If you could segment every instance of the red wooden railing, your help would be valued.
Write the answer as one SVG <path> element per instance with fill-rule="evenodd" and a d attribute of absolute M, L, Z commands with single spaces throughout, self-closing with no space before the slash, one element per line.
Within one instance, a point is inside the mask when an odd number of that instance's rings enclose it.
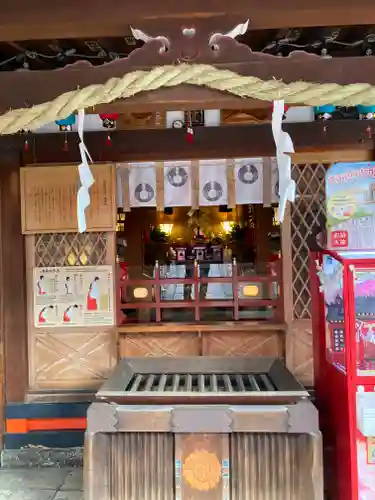
<path fill-rule="evenodd" d="M 167 278 L 161 277 L 160 267 L 157 261 L 154 267 L 154 276 L 150 278 L 131 279 L 118 265 L 117 282 L 117 321 L 118 325 L 126 324 L 126 310 L 138 310 L 142 309 L 155 310 L 155 322 L 162 322 L 162 309 L 194 309 L 194 318 L 197 322 L 201 321 L 201 308 L 232 308 L 234 321 L 239 320 L 240 308 L 255 309 L 268 306 L 272 311 L 272 321 L 283 322 L 283 294 L 281 261 L 274 262 L 268 265 L 269 271 L 267 275 L 239 275 L 239 267 L 234 258 L 232 266 L 232 275 L 223 277 L 199 277 L 198 262 L 194 262 L 192 278 L 178 278 L 173 277 Z M 226 284 L 232 284 L 233 298 L 225 299 L 201 299 L 199 291 L 200 285 L 209 283 Z M 194 297 L 189 300 L 161 300 L 161 287 L 167 285 L 190 285 L 194 291 Z M 239 292 L 241 283 L 252 285 L 258 283 L 265 283 L 270 296 L 274 295 L 274 284 L 278 284 L 278 292 L 275 298 L 241 298 Z M 128 287 L 147 289 L 147 297 L 141 300 L 127 298 L 127 291 Z"/>

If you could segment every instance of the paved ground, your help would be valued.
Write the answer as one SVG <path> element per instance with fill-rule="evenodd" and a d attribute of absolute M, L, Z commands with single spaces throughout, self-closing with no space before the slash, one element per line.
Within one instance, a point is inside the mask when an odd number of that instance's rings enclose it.
<path fill-rule="evenodd" d="M 54 468 L 35 468 L 31 469 L 0 469 L 0 500 L 83 500 L 82 470 L 64 468 L 60 469 Z"/>

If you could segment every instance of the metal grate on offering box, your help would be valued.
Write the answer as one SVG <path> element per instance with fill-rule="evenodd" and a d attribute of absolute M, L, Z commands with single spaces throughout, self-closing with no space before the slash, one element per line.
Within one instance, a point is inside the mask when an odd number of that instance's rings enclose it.
<path fill-rule="evenodd" d="M 151 401 L 161 403 L 172 400 L 177 403 L 188 399 L 189 404 L 200 402 L 232 402 L 238 399 L 242 404 L 245 397 L 249 401 L 260 397 L 280 401 L 280 397 L 289 401 L 309 396 L 303 388 L 288 371 L 280 359 L 268 358 L 213 358 L 191 357 L 189 358 L 128 358 L 121 361 L 110 379 L 104 385 L 97 394 L 97 398 L 125 404 L 146 404 Z"/>

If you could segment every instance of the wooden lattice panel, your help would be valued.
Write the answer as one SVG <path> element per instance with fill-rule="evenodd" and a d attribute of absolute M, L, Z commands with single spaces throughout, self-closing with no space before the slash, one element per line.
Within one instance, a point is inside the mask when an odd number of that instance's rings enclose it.
<path fill-rule="evenodd" d="M 293 166 L 292 174 L 297 186 L 297 194 L 295 203 L 291 205 L 291 236 L 293 280 L 292 279 L 294 317 L 297 319 L 304 319 L 311 318 L 311 298 L 309 286 L 309 252 L 307 240 L 312 230 L 321 214 L 325 214 L 325 173 L 329 165 L 320 163 L 318 164 L 301 164 Z"/>
<path fill-rule="evenodd" d="M 32 335 L 31 360 L 33 365 L 31 385 L 33 389 L 86 389 L 99 387 L 110 371 L 116 363 L 115 340 L 112 332 L 92 332 L 88 333 L 70 332 L 57 333 L 50 331 Z"/>
<path fill-rule="evenodd" d="M 107 233 L 102 232 L 80 233 L 65 233 L 39 234 L 35 235 L 35 267 L 48 267 L 98 265 L 102 265 L 106 264 L 107 250 Z"/>

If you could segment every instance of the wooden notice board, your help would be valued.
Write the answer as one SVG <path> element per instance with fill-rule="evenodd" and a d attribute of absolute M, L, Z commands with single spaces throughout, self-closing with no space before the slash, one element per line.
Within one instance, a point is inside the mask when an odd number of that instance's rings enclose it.
<path fill-rule="evenodd" d="M 21 206 L 22 228 L 23 234 L 78 232 L 77 219 L 77 194 L 80 184 L 77 165 L 50 165 L 48 166 L 34 166 L 21 168 Z M 96 183 L 90 188 L 91 205 L 86 211 L 87 231 L 115 231 L 116 225 L 116 175 L 115 166 L 111 164 L 96 164 L 90 166 Z"/>

